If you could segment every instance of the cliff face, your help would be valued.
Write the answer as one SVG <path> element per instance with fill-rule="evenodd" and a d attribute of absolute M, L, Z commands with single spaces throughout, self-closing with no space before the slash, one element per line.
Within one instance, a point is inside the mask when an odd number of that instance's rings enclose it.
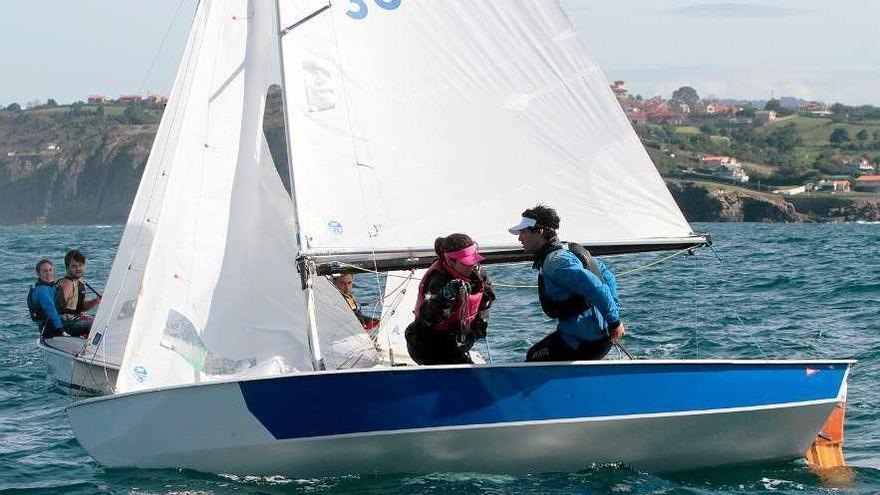
<path fill-rule="evenodd" d="M 856 201 L 839 198 L 793 197 L 785 199 L 781 197 L 763 194 L 749 194 L 741 192 L 724 190 L 711 190 L 693 183 L 667 183 L 673 196 L 689 221 L 696 222 L 729 221 L 762 222 L 826 222 L 863 220 L 868 221 L 880 221 L 880 201 Z"/>
<path fill-rule="evenodd" d="M 143 118 L 153 123 L 123 123 L 118 119 L 104 116 L 104 111 L 88 107 L 76 111 L 62 108 L 31 112 L 0 112 L 0 224 L 117 224 L 125 222 L 140 181 L 158 125 L 161 108 L 157 109 L 154 115 Z M 279 92 L 273 89 L 268 100 L 265 132 L 280 175 L 285 182 L 289 180 Z"/>
<path fill-rule="evenodd" d="M 775 222 L 793 222 L 810 221 L 808 217 L 798 212 L 792 204 L 780 198 L 755 196 L 733 191 L 723 190 L 711 190 L 693 183 L 685 182 L 667 184 L 677 203 L 689 221 L 704 222 L 718 221 Z"/>
<path fill-rule="evenodd" d="M 0 111 L 0 224 L 108 224 L 125 222 L 151 148 L 162 107 L 149 109 L 110 108 L 105 116 L 103 107 L 60 108 L 21 112 Z M 689 221 L 727 221 L 776 222 L 880 220 L 880 204 L 876 201 L 854 201 L 849 199 L 796 197 L 784 199 L 773 195 L 708 189 L 697 184 L 686 182 L 670 182 L 668 187 Z M 279 173 L 287 188 L 289 182 L 286 147 L 282 118 L 280 90 L 276 86 L 268 92 L 264 130 Z"/>
<path fill-rule="evenodd" d="M 867 221 L 880 221 L 880 200 L 854 202 L 838 198 L 824 198 L 794 197 L 789 199 L 796 208 L 815 220 L 838 222 Z"/>
<path fill-rule="evenodd" d="M 120 223 L 126 218 L 150 149 L 155 129 L 127 129 L 121 126 L 105 130 L 104 134 L 80 140 L 63 138 L 52 141 L 61 150 L 31 149 L 3 158 L 0 162 L 0 222 L 6 224 L 37 223 L 64 224 L 81 223 Z"/>

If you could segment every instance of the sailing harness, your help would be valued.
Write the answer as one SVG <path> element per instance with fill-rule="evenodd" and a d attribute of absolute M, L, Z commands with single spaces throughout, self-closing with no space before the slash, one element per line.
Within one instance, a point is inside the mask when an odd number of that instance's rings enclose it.
<path fill-rule="evenodd" d="M 538 281 L 539 300 L 544 313 L 551 318 L 562 319 L 574 316 L 592 308 L 592 304 L 582 296 L 577 294 L 570 295 L 567 299 L 560 301 L 553 300 L 547 296 L 543 276 L 540 271 L 548 255 L 555 251 L 566 248 L 554 237 L 536 254 L 533 268 L 539 270 Z M 571 242 L 567 244 L 568 250 L 578 258 L 584 267 L 592 273 L 605 285 L 606 281 L 594 257 L 582 246 L 576 243 Z"/>

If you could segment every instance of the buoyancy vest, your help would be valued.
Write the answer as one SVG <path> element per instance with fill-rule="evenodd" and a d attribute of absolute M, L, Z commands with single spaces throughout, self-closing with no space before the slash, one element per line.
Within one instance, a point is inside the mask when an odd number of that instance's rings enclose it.
<path fill-rule="evenodd" d="M 378 326 L 380 320 L 364 315 L 362 311 L 361 311 L 359 303 L 351 295 L 345 294 L 340 292 L 347 304 L 366 331 L 370 330 Z"/>
<path fill-rule="evenodd" d="M 65 315 L 78 315 L 83 313 L 83 307 L 86 296 L 86 292 L 85 285 L 78 280 L 68 276 L 66 276 L 56 283 L 58 289 L 55 298 L 55 304 L 59 314 L 63 317 Z M 65 279 L 69 280 L 74 284 L 76 300 L 69 301 L 65 299 L 61 283 Z"/>
<path fill-rule="evenodd" d="M 27 304 L 31 320 L 35 322 L 43 322 L 47 320 L 48 316 L 42 306 L 36 303 L 33 298 L 33 294 L 36 287 L 41 285 L 48 286 L 55 286 L 55 283 L 48 283 L 38 279 L 36 283 L 30 287 L 27 296 Z"/>
<path fill-rule="evenodd" d="M 483 298 L 484 292 L 482 283 L 481 288 L 472 294 L 468 293 L 467 298 L 457 297 L 454 301 L 448 316 L 437 325 L 436 329 L 441 332 L 447 332 L 456 325 L 460 323 L 460 330 L 469 329 L 480 310 L 480 305 Z M 439 260 L 433 263 L 425 273 L 419 285 L 419 290 L 415 312 L 415 319 L 419 320 L 422 304 L 424 303 L 427 287 L 431 279 L 435 276 L 441 276 L 450 280 L 457 278 L 467 281 L 457 274 L 450 273 Z"/>
<path fill-rule="evenodd" d="M 343 293 L 341 293 L 343 297 L 350 309 L 351 310 L 357 314 L 359 311 L 359 306 L 355 299 L 350 295 Z"/>
<path fill-rule="evenodd" d="M 542 309 L 549 318 L 559 319 L 571 317 L 581 313 L 591 308 L 592 304 L 582 296 L 578 294 L 572 294 L 566 299 L 559 301 L 549 298 L 546 293 L 543 277 L 539 272 L 538 280 L 539 298 Z M 596 261 L 586 248 L 576 243 L 567 243 L 568 250 L 577 257 L 583 266 L 597 277 L 604 285 L 606 282 Z M 560 242 L 550 242 L 537 254 L 534 267 L 538 269 L 542 268 L 544 261 L 549 254 L 560 249 L 566 249 Z"/>

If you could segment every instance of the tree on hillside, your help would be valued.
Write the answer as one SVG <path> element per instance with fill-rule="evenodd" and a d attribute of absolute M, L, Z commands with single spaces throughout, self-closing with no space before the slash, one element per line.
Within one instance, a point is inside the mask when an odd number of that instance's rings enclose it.
<path fill-rule="evenodd" d="M 67 111 L 67 115 L 75 117 L 83 115 L 86 112 L 82 109 L 85 105 L 81 101 L 77 101 L 70 105 L 70 109 Z"/>
<path fill-rule="evenodd" d="M 849 116 L 849 109 L 844 105 L 840 103 L 834 103 L 829 109 L 832 113 L 832 122 L 837 123 L 845 122 Z"/>
<path fill-rule="evenodd" d="M 134 101 L 127 105 L 123 113 L 124 117 L 127 119 L 127 123 L 136 125 L 145 123 L 147 119 L 143 104 L 139 101 Z"/>
<path fill-rule="evenodd" d="M 826 149 L 816 158 L 813 164 L 813 168 L 825 174 L 832 175 L 844 175 L 848 173 L 848 166 L 839 159 L 836 156 L 835 152 L 829 149 Z"/>
<path fill-rule="evenodd" d="M 784 184 L 802 183 L 810 177 L 811 173 L 815 173 L 801 164 L 793 162 L 788 162 L 780 165 L 777 169 L 767 180 L 769 183 L 777 185 Z"/>
<path fill-rule="evenodd" d="M 880 130 L 875 130 L 873 133 L 873 140 L 877 142 L 880 142 Z"/>
<path fill-rule="evenodd" d="M 792 122 L 782 127 L 774 129 L 767 137 L 765 141 L 767 145 L 776 149 L 783 153 L 787 153 L 793 151 L 795 147 L 802 144 L 803 140 L 798 131 L 796 124 Z"/>
<path fill-rule="evenodd" d="M 850 141 L 850 136 L 848 131 L 844 128 L 835 128 L 830 137 L 829 142 L 834 146 L 840 147 L 844 143 Z"/>
<path fill-rule="evenodd" d="M 46 103 L 45 106 L 50 107 L 54 107 L 58 106 L 58 104 L 56 100 L 52 98 L 49 98 Z"/>
<path fill-rule="evenodd" d="M 861 129 L 856 135 L 857 139 L 861 142 L 863 142 L 867 140 L 869 135 L 866 129 Z"/>
<path fill-rule="evenodd" d="M 770 99 L 764 106 L 763 110 L 768 111 L 774 111 L 778 113 L 783 110 L 780 99 Z"/>
<path fill-rule="evenodd" d="M 700 101 L 700 97 L 695 89 L 689 86 L 683 86 L 676 90 L 672 94 L 672 99 L 681 101 L 681 102 L 685 103 L 691 107 L 693 107 Z"/>
<path fill-rule="evenodd" d="M 699 130 L 703 133 L 711 136 L 712 135 L 718 135 L 719 133 L 718 128 L 714 125 L 710 123 L 706 123 L 699 127 Z"/>
<path fill-rule="evenodd" d="M 21 110 L 21 108 L 20 104 L 16 103 L 12 103 L 6 107 L 6 110 L 9 111 L 16 112 Z"/>

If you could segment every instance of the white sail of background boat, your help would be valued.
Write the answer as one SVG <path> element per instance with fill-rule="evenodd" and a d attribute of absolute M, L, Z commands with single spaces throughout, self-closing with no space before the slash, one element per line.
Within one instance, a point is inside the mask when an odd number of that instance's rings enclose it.
<path fill-rule="evenodd" d="M 564 238 L 578 240 L 598 254 L 698 247 L 707 239 L 692 232 L 616 102 L 601 71 L 585 50 L 556 1 L 363 0 L 335 3 L 313 0 L 276 1 L 276 27 L 269 2 L 203 0 L 198 8 L 180 73 L 194 73 L 186 88 L 175 87 L 176 109 L 162 119 L 180 119 L 178 131 L 156 138 L 170 140 L 168 166 L 159 173 L 163 194 L 147 244 L 137 244 L 143 270 L 114 395 L 74 403 L 67 411 L 78 440 L 95 459 L 109 467 L 181 467 L 213 472 L 310 476 L 325 474 L 444 471 L 528 472 L 576 470 L 594 463 L 619 462 L 649 470 L 673 470 L 802 456 L 829 414 L 845 397 L 850 361 L 654 361 L 547 363 L 406 367 L 375 366 L 376 354 L 349 311 L 331 309 L 342 302 L 322 275 L 368 267 L 382 271 L 423 268 L 431 262 L 431 242 L 438 233 L 466 231 L 479 242 L 487 263 L 528 259 L 505 229 L 511 215 L 540 201 L 551 202 L 565 219 Z M 294 206 L 283 198 L 260 133 L 272 35 L 279 40 Z M 410 306 L 401 302 L 379 333 L 398 342 Z"/>

